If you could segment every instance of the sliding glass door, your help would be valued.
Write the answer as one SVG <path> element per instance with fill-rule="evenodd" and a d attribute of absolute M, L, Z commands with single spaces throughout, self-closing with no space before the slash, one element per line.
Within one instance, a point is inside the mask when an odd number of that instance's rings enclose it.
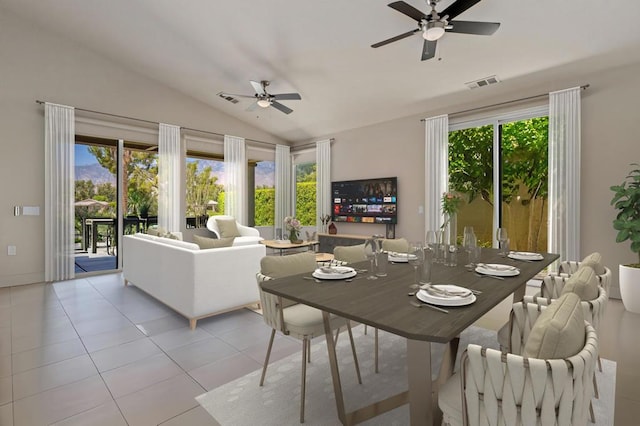
<path fill-rule="evenodd" d="M 543 251 L 547 249 L 547 195 L 548 167 L 547 163 L 548 137 L 548 117 L 529 112 L 520 116 L 496 119 L 491 122 L 452 125 L 449 137 L 449 189 L 461 194 L 465 200 L 458 216 L 458 235 L 462 234 L 463 226 L 473 226 L 479 242 L 482 246 L 495 246 L 495 230 L 500 226 L 508 229 L 511 250 L 532 251 Z"/>

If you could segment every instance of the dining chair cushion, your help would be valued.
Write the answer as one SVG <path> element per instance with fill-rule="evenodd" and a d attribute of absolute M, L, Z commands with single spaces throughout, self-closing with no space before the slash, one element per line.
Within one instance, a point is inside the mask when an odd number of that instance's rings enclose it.
<path fill-rule="evenodd" d="M 266 256 L 261 259 L 261 273 L 273 278 L 279 278 L 304 273 L 311 273 L 318 267 L 315 258 L 315 252 L 306 252 L 283 256 Z"/>
<path fill-rule="evenodd" d="M 583 349 L 585 342 L 585 328 L 584 316 L 580 298 L 576 293 L 566 293 L 552 303 L 543 311 L 535 322 L 525 343 L 522 356 L 530 358 L 547 359 L 563 359 L 575 355 Z"/>
<path fill-rule="evenodd" d="M 195 235 L 193 237 L 195 243 L 202 249 L 211 249 L 227 247 L 232 247 L 235 237 L 222 238 L 218 239 L 211 238 Z"/>
<path fill-rule="evenodd" d="M 591 266 L 597 275 L 603 275 L 606 271 L 604 266 L 602 262 L 602 257 L 600 253 L 594 252 L 585 257 L 581 262 L 581 266 Z"/>
<path fill-rule="evenodd" d="M 408 241 L 404 238 L 400 238 L 398 239 L 386 239 L 382 240 L 382 250 L 396 252 L 401 253 L 405 253 L 408 251 L 409 245 Z"/>
<path fill-rule="evenodd" d="M 335 246 L 333 253 L 335 259 L 349 263 L 354 263 L 363 261 L 367 260 L 364 249 L 364 243 L 359 245 L 349 246 Z"/>
<path fill-rule="evenodd" d="M 319 336 L 324 336 L 325 334 L 322 311 L 304 304 L 297 304 L 283 308 L 283 315 L 286 328 L 290 335 L 301 337 L 313 338 Z M 330 314 L 330 320 L 331 328 L 334 329 L 345 323 L 345 319 Z"/>
<path fill-rule="evenodd" d="M 216 222 L 221 238 L 236 237 L 240 237 L 241 235 L 236 224 L 236 220 L 232 218 L 230 219 L 216 218 Z"/>
<path fill-rule="evenodd" d="M 582 265 L 576 273 L 572 274 L 566 282 L 562 290 L 561 294 L 570 293 L 576 293 L 583 301 L 596 299 L 599 295 L 598 284 L 598 278 L 593 268 L 587 265 Z"/>

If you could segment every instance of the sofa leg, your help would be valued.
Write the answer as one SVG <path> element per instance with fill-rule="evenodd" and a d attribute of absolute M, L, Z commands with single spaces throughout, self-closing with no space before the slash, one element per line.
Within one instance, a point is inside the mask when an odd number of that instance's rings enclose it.
<path fill-rule="evenodd" d="M 189 319 L 189 324 L 190 330 L 195 330 L 197 321 L 197 319 Z"/>
<path fill-rule="evenodd" d="M 127 286 L 128 286 L 129 282 L 126 278 L 124 281 L 124 285 Z"/>

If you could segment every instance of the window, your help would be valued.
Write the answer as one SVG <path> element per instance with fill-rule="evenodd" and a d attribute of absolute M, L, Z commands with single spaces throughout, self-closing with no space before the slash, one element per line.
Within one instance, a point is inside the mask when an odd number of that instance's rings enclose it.
<path fill-rule="evenodd" d="M 515 250 L 544 251 L 547 247 L 547 195 L 548 167 L 547 163 L 548 131 L 548 117 L 536 111 L 494 120 L 489 124 L 476 122 L 471 125 L 452 125 L 449 137 L 449 188 L 465 196 L 466 200 L 458 215 L 458 228 L 473 226 L 480 244 L 484 246 L 492 246 L 495 239 L 494 230 L 498 227 L 508 228 L 511 248 Z"/>
<path fill-rule="evenodd" d="M 260 161 L 256 163 L 255 172 L 255 189 L 254 226 L 273 226 L 275 223 L 275 161 Z"/>
<path fill-rule="evenodd" d="M 296 176 L 296 204 L 295 215 L 301 222 L 303 226 L 316 226 L 316 162 L 303 163 L 296 164 L 295 168 Z"/>
<path fill-rule="evenodd" d="M 188 153 L 186 159 L 186 210 L 185 215 L 187 228 L 198 228 L 205 227 L 209 216 L 224 213 L 224 162 L 218 159 L 200 154 L 196 155 Z"/>

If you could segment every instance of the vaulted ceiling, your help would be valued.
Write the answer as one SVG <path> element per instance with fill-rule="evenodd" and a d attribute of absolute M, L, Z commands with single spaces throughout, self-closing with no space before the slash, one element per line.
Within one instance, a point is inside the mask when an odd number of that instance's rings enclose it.
<path fill-rule="evenodd" d="M 435 103 L 471 90 L 464 83 L 494 75 L 504 82 L 525 83 L 527 75 L 556 76 L 558 68 L 573 73 L 572 64 L 587 64 L 595 70 L 640 61 L 640 2 L 633 0 L 596 1 L 592 0 L 483 0 L 457 17 L 461 20 L 501 22 L 501 26 L 492 37 L 447 33 L 440 39 L 435 57 L 427 61 L 420 60 L 423 39 L 418 34 L 377 49 L 370 48 L 372 44 L 416 28 L 416 22 L 386 5 L 391 0 L 135 0 L 88 1 L 84 0 L 0 0 L 0 5 L 35 23 L 71 39 L 112 60 L 286 140 L 295 142 L 433 109 Z M 245 111 L 252 101 L 245 98 L 234 104 L 216 95 L 220 92 L 253 95 L 250 81 L 270 80 L 269 93 L 299 92 L 303 100 L 281 102 L 295 111 L 288 116 L 272 108 Z M 474 97 L 491 96 L 499 84 L 475 90 Z M 430 9 L 424 0 L 404 0 L 425 13 Z M 436 8 L 443 11 L 453 0 L 441 0 Z"/>

